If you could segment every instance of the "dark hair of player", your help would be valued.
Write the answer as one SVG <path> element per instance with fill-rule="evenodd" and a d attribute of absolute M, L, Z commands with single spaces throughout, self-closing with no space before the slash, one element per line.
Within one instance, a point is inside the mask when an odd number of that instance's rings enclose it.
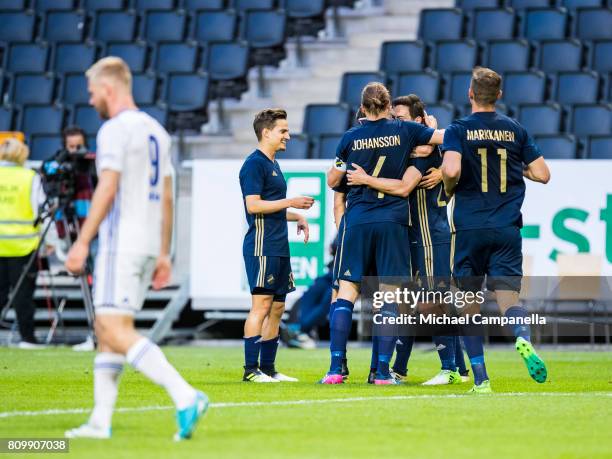
<path fill-rule="evenodd" d="M 262 135 L 264 129 L 268 129 L 270 130 L 274 128 L 277 120 L 282 119 L 287 119 L 287 114 L 285 110 L 279 109 L 264 109 L 256 114 L 254 119 L 253 126 L 255 132 L 257 137 L 258 141 L 261 141 Z"/>
<path fill-rule="evenodd" d="M 81 135 L 83 139 L 84 145 L 82 145 L 86 148 L 88 147 L 87 142 L 87 138 L 84 130 L 78 126 L 74 125 L 70 125 L 63 129 L 62 134 L 62 144 L 63 148 L 66 148 L 66 139 L 70 136 Z"/>
<path fill-rule="evenodd" d="M 383 84 L 376 82 L 371 82 L 366 85 L 362 91 L 361 100 L 361 104 L 367 113 L 376 116 L 388 109 L 390 105 L 390 95 L 388 89 Z"/>
<path fill-rule="evenodd" d="M 471 86 L 474 96 L 474 101 L 481 106 L 488 106 L 495 105 L 496 102 L 501 89 L 502 80 L 501 76 L 491 69 L 483 67 L 475 67 L 472 73 Z"/>
<path fill-rule="evenodd" d="M 421 99 L 415 94 L 410 94 L 406 96 L 401 96 L 394 99 L 392 103 L 393 107 L 400 105 L 408 108 L 410 115 L 413 120 L 417 118 L 417 117 L 421 117 L 421 124 L 425 125 L 425 106 Z"/>

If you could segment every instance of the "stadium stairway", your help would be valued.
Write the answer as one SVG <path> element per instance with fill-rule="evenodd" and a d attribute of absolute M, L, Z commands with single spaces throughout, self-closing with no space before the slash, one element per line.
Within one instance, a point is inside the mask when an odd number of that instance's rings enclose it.
<path fill-rule="evenodd" d="M 353 71 L 378 71 L 381 44 L 386 40 L 408 40 L 416 38 L 419 13 L 424 8 L 449 7 L 453 5 L 453 0 L 385 0 L 382 6 L 375 6 L 375 2 L 364 1 L 353 9 L 340 9 L 339 28 L 344 38 L 332 38 L 333 24 L 331 12 L 327 15 L 327 28 L 320 38 L 302 42 L 301 62 L 298 58 L 298 46 L 294 40 L 287 43 L 287 57 L 278 68 L 264 67 L 263 72 L 265 81 L 264 96 L 260 94 L 258 86 L 258 72 L 256 68 L 251 70 L 249 77 L 249 89 L 239 101 L 227 99 L 223 101 L 224 131 L 219 118 L 219 105 L 215 100 L 209 104 L 210 122 L 202 128 L 202 135 L 185 137 L 181 143 L 181 159 L 208 158 L 244 158 L 254 147 L 252 121 L 254 113 L 266 107 L 283 107 L 288 111 L 290 131 L 294 133 L 302 132 L 304 106 L 313 103 L 328 103 L 339 99 L 342 73 Z"/>

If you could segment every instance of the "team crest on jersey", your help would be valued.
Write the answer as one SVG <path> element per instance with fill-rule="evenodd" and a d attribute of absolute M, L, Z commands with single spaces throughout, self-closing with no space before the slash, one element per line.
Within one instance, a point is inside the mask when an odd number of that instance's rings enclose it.
<path fill-rule="evenodd" d="M 346 276 L 350 276 L 352 275 L 349 269 L 347 269 L 344 273 L 343 275 Z"/>
<path fill-rule="evenodd" d="M 278 176 L 277 172 L 275 171 L 273 171 L 272 174 L 272 176 Z"/>
<path fill-rule="evenodd" d="M 271 274 L 267 276 L 266 282 L 269 284 L 273 284 L 275 279 L 274 280 L 274 276 Z"/>

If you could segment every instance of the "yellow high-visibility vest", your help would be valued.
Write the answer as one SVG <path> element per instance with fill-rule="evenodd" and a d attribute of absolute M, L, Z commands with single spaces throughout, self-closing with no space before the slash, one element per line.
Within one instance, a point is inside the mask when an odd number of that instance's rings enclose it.
<path fill-rule="evenodd" d="M 26 256 L 36 249 L 40 240 L 40 234 L 39 227 L 34 226 L 36 216 L 31 204 L 31 196 L 33 180 L 36 172 L 27 168 L 15 166 L 16 167 L 0 167 L 0 257 L 15 257 Z"/>

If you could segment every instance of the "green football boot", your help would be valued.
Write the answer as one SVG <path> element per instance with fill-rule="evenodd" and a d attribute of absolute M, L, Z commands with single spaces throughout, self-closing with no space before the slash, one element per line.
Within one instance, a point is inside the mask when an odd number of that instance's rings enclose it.
<path fill-rule="evenodd" d="M 479 385 L 475 385 L 467 392 L 470 394 L 488 394 L 493 393 L 489 380 L 485 380 Z"/>
<path fill-rule="evenodd" d="M 547 370 L 544 362 L 537 354 L 531 343 L 520 336 L 516 341 L 516 349 L 523 359 L 525 364 L 532 379 L 539 383 L 544 383 L 547 378 Z"/>

